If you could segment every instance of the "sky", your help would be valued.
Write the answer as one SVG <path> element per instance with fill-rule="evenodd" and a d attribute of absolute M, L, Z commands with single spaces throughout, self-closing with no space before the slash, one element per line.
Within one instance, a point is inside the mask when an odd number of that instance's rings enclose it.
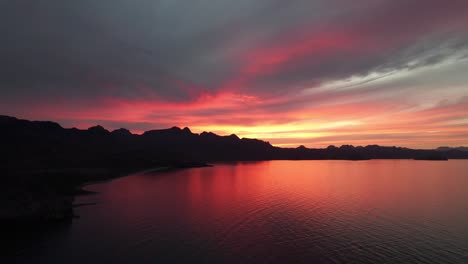
<path fill-rule="evenodd" d="M 109 129 L 124 127 L 135 133 L 174 126 L 190 127 L 193 132 L 209 131 L 223 135 L 236 134 L 241 137 L 259 138 L 282 147 L 323 147 L 342 144 L 365 145 L 373 144 L 419 148 L 468 145 L 468 0 L 219 0 L 86 0 L 74 1 L 52 0 L 6 0 L 0 2 L 0 114 L 35 120 L 53 120 L 65 127 L 85 128 L 99 124 Z"/>

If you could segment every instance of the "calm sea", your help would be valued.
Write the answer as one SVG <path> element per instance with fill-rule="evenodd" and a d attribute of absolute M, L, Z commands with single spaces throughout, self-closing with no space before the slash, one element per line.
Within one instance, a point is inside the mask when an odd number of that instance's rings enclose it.
<path fill-rule="evenodd" d="M 100 194 L 78 197 L 77 203 L 96 203 L 96 205 L 80 207 L 76 211 L 81 217 L 68 226 L 42 238 L 35 247 L 18 260 L 33 263 L 360 263 L 445 263 L 468 263 L 468 160 L 434 161 L 392 160 L 372 160 L 368 161 L 276 161 L 218 164 L 213 167 L 138 174 L 86 187 Z"/>

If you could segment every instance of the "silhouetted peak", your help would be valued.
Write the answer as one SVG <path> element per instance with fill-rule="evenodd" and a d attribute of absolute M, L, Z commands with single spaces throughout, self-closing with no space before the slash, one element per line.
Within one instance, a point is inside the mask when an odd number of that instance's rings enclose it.
<path fill-rule="evenodd" d="M 444 147 L 439 147 L 435 150 L 440 151 L 452 151 L 456 150 L 457 151 L 461 151 L 468 152 L 468 147 L 462 147 L 464 146 L 456 147 L 452 147 L 442 146 Z"/>
<path fill-rule="evenodd" d="M 345 145 L 338 147 L 331 145 L 326 148 L 310 149 L 302 145 L 295 148 L 286 148 L 274 147 L 268 142 L 257 139 L 241 138 L 234 134 L 222 136 L 209 132 L 194 135 L 187 126 L 182 129 L 178 127 L 147 131 L 142 135 L 133 135 L 126 129 L 116 129 L 111 133 L 101 126 L 90 127 L 87 131 L 74 128 L 66 129 L 54 122 L 32 121 L 22 120 L 6 116 L 0 116 L 2 147 L 8 155 L 18 157 L 18 162 L 9 166 L 23 166 L 22 158 L 25 154 L 24 149 L 38 150 L 27 154 L 31 166 L 36 166 L 39 155 L 47 155 L 51 163 L 58 157 L 56 153 L 72 153 L 77 150 L 76 157 L 84 160 L 58 161 L 66 164 L 75 166 L 84 162 L 93 162 L 92 167 L 102 161 L 114 164 L 114 157 L 134 159 L 124 166 L 162 160 L 191 160 L 195 159 L 206 160 L 252 160 L 275 159 L 347 159 L 356 160 L 382 158 L 420 158 L 430 159 L 453 158 L 468 158 L 468 152 L 461 151 L 462 147 L 440 147 L 446 151 L 424 150 L 414 150 L 406 148 L 387 146 L 370 145 L 365 147 L 354 147 L 350 145 Z M 88 160 L 89 150 L 97 150 Z"/>
<path fill-rule="evenodd" d="M 176 126 L 166 129 L 153 130 L 147 131 L 142 134 L 145 136 L 172 136 L 187 135 L 192 134 L 188 127 L 183 129 L 182 129 Z"/>
<path fill-rule="evenodd" d="M 201 133 L 200 136 L 200 137 L 205 138 L 215 138 L 219 137 L 215 134 L 211 132 L 207 132 L 205 131 Z"/>
<path fill-rule="evenodd" d="M 129 130 L 124 128 L 120 128 L 120 129 L 113 130 L 111 133 L 115 135 L 125 136 L 132 135 L 132 134 Z"/>
<path fill-rule="evenodd" d="M 0 124 L 7 124 L 15 121 L 19 121 L 18 120 L 17 118 L 8 116 L 0 115 Z"/>
<path fill-rule="evenodd" d="M 272 147 L 270 146 L 272 145 L 268 142 L 262 140 L 256 139 L 246 138 L 242 138 L 241 141 L 247 143 L 249 143 L 257 145 L 263 145 Z"/>
<path fill-rule="evenodd" d="M 59 130 L 63 129 L 59 124 L 54 122 L 48 121 L 33 121 L 32 124 L 37 127 L 42 129 L 51 130 Z"/>
<path fill-rule="evenodd" d="M 453 148 L 445 146 L 440 146 L 442 147 L 439 147 L 435 150 L 442 151 L 447 151 Z"/>
<path fill-rule="evenodd" d="M 5 125 L 12 125 L 13 127 L 20 128 L 20 127 L 30 129 L 40 129 L 41 131 L 46 130 L 58 130 L 63 129 L 59 124 L 54 122 L 48 121 L 33 121 L 18 119 L 17 118 L 8 116 L 0 115 L 0 124 Z"/>
<path fill-rule="evenodd" d="M 339 148 L 343 150 L 350 149 L 354 149 L 354 146 L 352 145 L 343 145 Z"/>
<path fill-rule="evenodd" d="M 227 137 L 229 138 L 239 140 L 239 137 L 237 135 L 233 134 L 232 134 Z"/>
<path fill-rule="evenodd" d="M 98 125 L 96 126 L 95 126 L 88 128 L 88 131 L 94 134 L 109 134 L 110 132 L 103 127 L 99 125 Z"/>

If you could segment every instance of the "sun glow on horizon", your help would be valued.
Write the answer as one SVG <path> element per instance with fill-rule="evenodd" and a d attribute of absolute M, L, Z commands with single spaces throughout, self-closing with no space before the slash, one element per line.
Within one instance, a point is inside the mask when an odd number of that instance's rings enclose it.
<path fill-rule="evenodd" d="M 46 19 L 37 19 L 43 28 L 53 28 L 38 39 L 36 23 L 27 23 L 19 16 L 6 17 L 12 25 L 3 28 L 19 33 L 4 42 L 5 72 L 1 79 L 0 113 L 31 120 L 49 120 L 58 122 L 65 127 L 85 128 L 99 124 L 109 129 L 126 128 L 135 133 L 176 126 L 189 128 L 196 133 L 207 131 L 223 135 L 235 134 L 241 137 L 262 139 L 278 146 L 296 146 L 319 147 L 344 144 L 363 145 L 369 144 L 392 145 L 419 148 L 468 145 L 468 39 L 467 0 L 440 4 L 438 0 L 420 4 L 389 0 L 369 5 L 328 4 L 302 0 L 286 9 L 281 5 L 270 6 L 269 1 L 221 1 L 213 8 L 205 8 L 179 16 L 174 6 L 152 1 L 131 6 L 142 16 L 132 17 L 132 12 L 126 12 L 114 17 L 104 9 L 93 9 L 90 1 L 75 1 L 77 9 L 72 12 L 68 5 L 61 8 L 48 8 L 47 4 L 35 6 L 35 14 L 48 14 Z M 175 11 L 177 21 L 160 14 L 154 15 L 153 10 Z M 280 20 L 275 16 L 262 16 L 280 7 L 286 16 Z M 119 1 L 111 4 L 123 10 L 129 8 Z M 11 2 L 12 14 L 23 9 Z M 82 16 L 89 16 L 87 23 L 81 23 Z M 152 25 L 152 33 L 148 34 L 147 25 Z M 298 12 L 298 10 L 319 10 L 315 12 Z M 97 11 L 81 14 L 84 9 Z M 104 35 L 98 29 L 107 29 Z M 153 24 L 155 18 L 162 23 Z M 61 17 L 71 17 L 66 22 Z"/>

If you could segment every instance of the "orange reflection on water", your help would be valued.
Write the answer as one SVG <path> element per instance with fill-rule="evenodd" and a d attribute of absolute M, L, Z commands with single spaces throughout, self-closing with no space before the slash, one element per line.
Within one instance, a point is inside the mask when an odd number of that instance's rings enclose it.
<path fill-rule="evenodd" d="M 200 218 L 210 216 L 218 218 L 231 214 L 241 214 L 260 208 L 273 208 L 290 205 L 289 214 L 298 208 L 310 208 L 297 213 L 310 213 L 321 208 L 329 213 L 345 211 L 356 218 L 367 212 L 378 210 L 390 211 L 394 216 L 415 217 L 428 217 L 439 216 L 448 219 L 460 210 L 460 203 L 455 201 L 465 201 L 468 195 L 463 189 L 468 179 L 460 174 L 461 170 L 468 171 L 468 167 L 465 162 L 452 161 L 455 166 L 443 166 L 439 163 L 435 162 L 400 160 L 374 160 L 363 162 L 339 161 L 285 161 L 227 164 L 217 164 L 213 169 L 198 169 L 179 172 L 187 177 L 187 202 L 191 205 L 193 217 Z M 204 208 L 203 214 L 199 214 L 199 208 Z"/>
<path fill-rule="evenodd" d="M 243 263 L 257 257 L 277 263 L 309 259 L 312 263 L 323 258 L 362 259 L 364 263 L 375 263 L 386 255 L 384 263 L 397 263 L 404 259 L 411 263 L 415 259 L 425 259 L 429 264 L 433 259 L 438 263 L 459 263 L 459 256 L 466 255 L 468 228 L 465 222 L 468 215 L 468 176 L 468 162 L 461 160 L 452 160 L 444 162 L 401 160 L 373 160 L 369 161 L 275 161 L 217 164 L 213 167 L 180 170 L 136 175 L 89 187 L 101 193 L 97 196 L 80 198 L 84 203 L 88 199 L 97 199 L 97 206 L 80 208 L 81 220 L 72 228 L 75 241 L 86 240 L 90 233 L 99 238 L 96 243 L 114 247 L 114 243 L 143 245 L 141 249 L 149 249 L 152 257 L 155 251 L 159 254 L 172 254 L 163 250 L 169 241 L 174 254 L 178 256 L 183 252 L 191 257 L 216 255 L 216 262 Z M 128 247 L 139 257 L 140 247 Z"/>

